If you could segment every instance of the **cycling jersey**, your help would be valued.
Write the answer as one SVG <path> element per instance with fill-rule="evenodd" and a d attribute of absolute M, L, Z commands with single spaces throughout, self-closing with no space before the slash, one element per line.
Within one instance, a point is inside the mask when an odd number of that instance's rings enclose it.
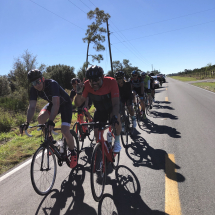
<path fill-rule="evenodd" d="M 46 81 L 45 79 L 45 87 L 43 91 L 39 91 L 37 90 L 32 86 L 30 90 L 30 100 L 37 100 L 37 98 L 38 96 L 52 104 L 52 97 L 60 97 L 60 106 L 72 103 L 69 96 L 59 84 L 55 81 L 51 79 L 47 79 Z"/>
<path fill-rule="evenodd" d="M 94 104 L 94 105 L 98 112 L 99 111 L 108 111 L 112 110 L 112 98 L 119 97 L 119 90 L 118 85 L 115 79 L 110 77 L 104 77 L 102 86 L 101 87 L 99 90 L 95 91 L 94 90 L 90 85 L 89 80 L 85 81 L 85 86 L 82 96 L 83 94 L 83 97 L 87 98 L 88 95 L 90 99 L 91 99 Z"/>
<path fill-rule="evenodd" d="M 149 89 L 150 89 L 150 78 L 147 74 L 144 79 L 144 88 Z"/>
<path fill-rule="evenodd" d="M 132 93 L 131 84 L 132 83 L 128 82 L 123 81 L 123 85 L 121 88 L 118 84 L 120 95 L 120 99 L 124 104 L 127 100 L 132 101 L 133 97 Z"/>
<path fill-rule="evenodd" d="M 140 88 L 141 86 L 141 82 L 142 84 L 143 80 L 141 76 L 138 76 L 137 80 L 134 80 L 133 77 L 130 81 L 131 85 L 132 83 L 133 88 Z"/>

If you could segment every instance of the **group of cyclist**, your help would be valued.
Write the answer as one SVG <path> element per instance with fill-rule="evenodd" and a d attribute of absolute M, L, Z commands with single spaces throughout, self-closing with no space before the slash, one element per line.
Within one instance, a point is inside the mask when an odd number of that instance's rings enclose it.
<path fill-rule="evenodd" d="M 77 155 L 74 149 L 74 142 L 72 134 L 70 132 L 70 128 L 72 116 L 72 102 L 74 101 L 76 107 L 89 109 L 93 103 L 96 109 L 93 120 L 95 122 L 105 123 L 108 121 L 114 126 L 116 131 L 113 149 L 113 153 L 119 153 L 121 149 L 120 140 L 120 135 L 123 130 L 123 122 L 121 125 L 120 114 L 123 110 L 123 107 L 127 106 L 132 119 L 132 123 L 134 128 L 136 127 L 136 121 L 134 113 L 133 102 L 135 105 L 135 95 L 139 94 L 140 100 L 140 104 L 143 111 L 143 118 L 146 118 L 145 113 L 145 106 L 143 98 L 144 92 L 150 94 L 154 99 L 154 88 L 152 79 L 143 71 L 140 75 L 138 71 L 132 71 L 132 76 L 130 81 L 125 81 L 125 75 L 123 71 L 117 71 L 115 74 L 115 78 L 104 76 L 104 72 L 102 68 L 96 65 L 94 66 L 90 66 L 86 71 L 85 75 L 87 79 L 85 82 L 75 78 L 70 81 L 73 87 L 69 96 L 65 90 L 55 81 L 51 79 L 45 79 L 39 70 L 35 69 L 28 72 L 28 79 L 32 86 L 30 90 L 30 96 L 26 122 L 20 126 L 20 131 L 21 133 L 28 128 L 29 124 L 33 117 L 36 108 L 37 98 L 40 97 L 49 102 L 40 112 L 38 118 L 38 123 L 47 125 L 50 131 L 52 131 L 55 125 L 54 120 L 58 113 L 61 113 L 61 131 L 65 138 L 71 153 L 71 160 L 70 167 L 73 168 L 77 165 Z M 97 142 L 98 127 L 94 126 L 94 133 Z M 89 117 L 90 123 L 92 120 L 89 114 Z"/>

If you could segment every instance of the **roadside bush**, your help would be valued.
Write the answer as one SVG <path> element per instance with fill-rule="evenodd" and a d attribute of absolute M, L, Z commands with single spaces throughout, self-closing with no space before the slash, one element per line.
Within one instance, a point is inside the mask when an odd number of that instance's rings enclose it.
<path fill-rule="evenodd" d="M 0 132 L 8 132 L 11 128 L 13 124 L 13 118 L 8 112 L 4 112 L 2 113 L 1 111 L 0 116 Z"/>

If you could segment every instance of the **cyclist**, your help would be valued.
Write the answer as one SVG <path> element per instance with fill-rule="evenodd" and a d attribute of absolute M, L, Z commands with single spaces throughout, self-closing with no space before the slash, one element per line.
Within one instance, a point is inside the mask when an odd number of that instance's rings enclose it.
<path fill-rule="evenodd" d="M 132 76 L 130 81 L 132 88 L 132 89 L 134 93 L 134 101 L 133 99 L 134 104 L 136 104 L 135 97 L 138 94 L 140 98 L 140 103 L 142 110 L 146 110 L 145 109 L 143 98 L 144 86 L 144 83 L 142 77 L 140 76 L 138 71 L 134 70 L 133 72 L 132 70 Z M 143 111 L 143 117 L 145 116 L 145 112 Z"/>
<path fill-rule="evenodd" d="M 149 96 L 150 109 L 152 109 L 151 102 L 151 98 L 152 100 L 151 96 L 150 83 L 150 77 L 144 72 L 142 72 L 141 75 L 142 79 L 144 83 L 144 92 L 148 94 Z M 144 105 L 144 109 L 143 110 L 145 114 L 145 103 Z M 146 119 L 146 116 L 145 117 Z"/>
<path fill-rule="evenodd" d="M 151 77 L 154 76 L 154 73 L 151 73 L 149 74 L 150 78 L 150 84 L 151 94 L 153 101 L 154 103 L 155 101 L 155 92 L 154 81 L 155 80 Z"/>
<path fill-rule="evenodd" d="M 132 93 L 131 86 L 130 82 L 128 82 L 124 80 L 124 76 L 125 76 L 123 71 L 117 71 L 115 74 L 115 78 L 118 84 L 120 95 L 120 111 L 121 113 L 125 113 L 125 108 L 124 110 L 125 104 L 126 104 L 128 108 L 129 114 L 131 115 L 133 127 L 136 128 L 136 120 L 134 114 L 134 110 L 132 104 L 133 97 Z M 122 132 L 124 132 L 124 124 L 122 121 Z"/>
<path fill-rule="evenodd" d="M 43 99 L 48 101 L 48 104 L 43 107 L 39 114 L 38 119 L 38 124 L 42 124 L 46 123 L 47 119 L 48 119 L 47 125 L 50 131 L 55 127 L 55 123 L 53 122 L 57 114 L 61 112 L 61 122 L 62 120 L 61 129 L 62 133 L 64 136 L 71 152 L 71 160 L 70 167 L 73 168 L 77 165 L 77 155 L 74 149 L 74 142 L 73 137 L 70 132 L 70 127 L 72 115 L 72 106 L 71 101 L 68 94 L 64 90 L 57 82 L 51 79 L 45 79 L 40 71 L 36 69 L 28 72 L 28 79 L 30 83 L 31 81 L 32 86 L 30 90 L 30 94 L 29 105 L 27 112 L 27 121 L 19 127 L 22 134 L 24 128 L 26 131 L 29 125 L 29 124 L 33 117 L 36 108 L 37 98 L 38 96 Z M 53 136 L 50 136 L 51 141 Z"/>
<path fill-rule="evenodd" d="M 119 107 L 119 91 L 117 83 L 115 79 L 110 77 L 104 77 L 104 72 L 102 68 L 96 65 L 89 67 L 86 72 L 86 78 L 90 79 L 77 85 L 77 95 L 75 98 L 75 102 L 76 106 L 80 106 L 86 99 L 89 96 L 92 100 L 96 109 L 94 116 L 94 122 L 104 122 L 106 123 L 108 119 L 110 123 L 115 125 L 116 131 L 115 140 L 114 145 L 113 152 L 119 153 L 121 149 L 120 142 L 121 124 L 120 120 Z M 95 127 L 94 132 L 97 142 L 98 138 L 98 127 Z"/>
<path fill-rule="evenodd" d="M 76 88 L 78 83 L 80 83 L 80 79 L 76 78 L 73 78 L 71 81 L 71 83 L 73 87 L 73 88 L 70 93 L 70 98 L 72 103 L 74 99 L 74 98 L 76 95 Z M 92 102 L 90 98 L 88 96 L 86 100 L 86 101 L 81 104 L 82 105 L 78 107 L 78 110 L 82 112 L 86 107 L 88 111 L 91 108 L 92 104 Z M 85 114 L 86 114 L 89 121 L 91 122 L 92 120 L 91 116 L 89 112 L 85 112 Z"/>

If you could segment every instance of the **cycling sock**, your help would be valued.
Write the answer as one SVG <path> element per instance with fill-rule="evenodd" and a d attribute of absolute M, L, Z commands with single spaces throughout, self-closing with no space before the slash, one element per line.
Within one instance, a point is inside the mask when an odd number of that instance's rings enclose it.
<path fill-rule="evenodd" d="M 74 148 L 73 150 L 69 149 L 70 153 L 71 151 L 71 156 L 76 155 L 75 150 L 74 152 Z"/>
<path fill-rule="evenodd" d="M 120 140 L 120 135 L 116 135 L 118 136 L 115 136 L 115 142 L 119 142 Z"/>

